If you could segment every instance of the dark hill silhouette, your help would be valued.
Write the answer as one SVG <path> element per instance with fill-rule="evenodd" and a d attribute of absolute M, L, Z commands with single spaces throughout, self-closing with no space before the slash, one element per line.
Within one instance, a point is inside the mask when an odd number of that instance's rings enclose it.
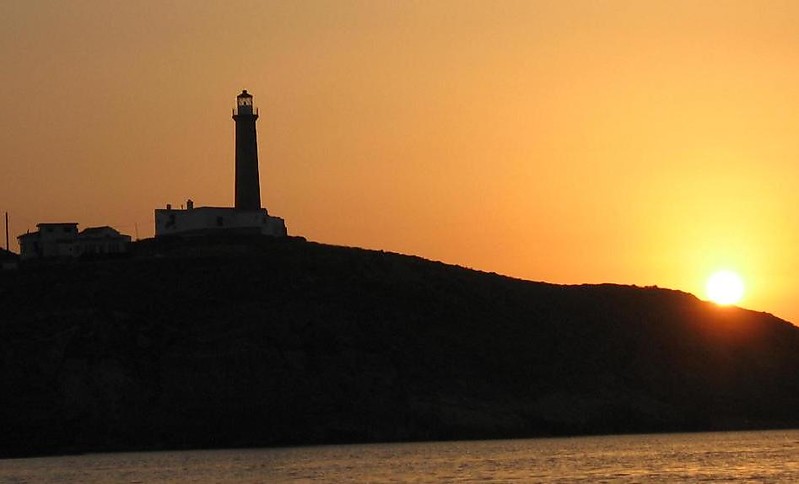
<path fill-rule="evenodd" d="M 18 255 L 12 252 L 2 248 L 0 248 L 0 262 L 15 262 L 19 259 Z"/>
<path fill-rule="evenodd" d="M 568 434 L 729 429 L 795 426 L 799 423 L 799 329 L 770 315 L 734 308 L 721 308 L 679 291 L 612 285 L 563 286 L 525 281 L 395 254 L 309 243 L 298 239 L 253 239 L 138 242 L 133 258 L 32 266 L 0 274 L 0 389 L 0 456 L 108 450 L 246 446 L 438 439 L 512 437 Z"/>

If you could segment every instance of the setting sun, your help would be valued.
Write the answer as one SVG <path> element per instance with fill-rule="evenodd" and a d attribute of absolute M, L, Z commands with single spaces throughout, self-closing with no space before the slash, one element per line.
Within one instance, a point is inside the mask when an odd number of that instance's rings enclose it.
<path fill-rule="evenodd" d="M 706 294 L 709 299 L 717 304 L 724 305 L 733 304 L 740 301 L 744 293 L 744 284 L 742 279 L 737 273 L 727 270 L 715 272 L 708 280 L 706 286 Z"/>

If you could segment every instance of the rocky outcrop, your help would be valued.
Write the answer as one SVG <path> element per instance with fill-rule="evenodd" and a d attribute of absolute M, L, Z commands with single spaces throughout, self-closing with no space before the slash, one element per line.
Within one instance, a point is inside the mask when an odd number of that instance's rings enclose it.
<path fill-rule="evenodd" d="M 523 281 L 395 254 L 314 244 L 298 240 L 251 239 L 156 240 L 138 244 L 135 255 L 125 259 L 85 261 L 53 266 L 31 266 L 0 274 L 0 387 L 0 456 L 79 451 L 246 446 L 377 441 L 505 437 L 585 433 L 731 429 L 796 425 L 799 396 L 799 329 L 770 315 L 733 308 L 721 308 L 676 291 L 625 286 L 561 286 Z"/>

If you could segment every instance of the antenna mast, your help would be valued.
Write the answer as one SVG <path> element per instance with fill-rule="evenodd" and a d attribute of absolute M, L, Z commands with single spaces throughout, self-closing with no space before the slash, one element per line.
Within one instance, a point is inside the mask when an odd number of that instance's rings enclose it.
<path fill-rule="evenodd" d="M 5 215 L 5 231 L 6 247 L 6 251 L 9 251 L 9 232 L 8 213 L 6 210 Z"/>

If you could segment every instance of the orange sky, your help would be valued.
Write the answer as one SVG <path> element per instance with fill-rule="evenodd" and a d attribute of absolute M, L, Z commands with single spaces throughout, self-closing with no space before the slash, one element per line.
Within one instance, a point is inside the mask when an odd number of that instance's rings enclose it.
<path fill-rule="evenodd" d="M 270 212 L 285 218 L 290 232 L 321 242 L 389 250 L 529 279 L 561 283 L 610 282 L 680 288 L 704 297 L 704 282 L 713 269 L 728 268 L 742 273 L 748 288 L 741 305 L 798 321 L 799 216 L 799 1 L 378 1 L 221 1 L 3 0 L 0 11 L 0 210 L 9 211 L 14 235 L 45 221 L 76 221 L 83 227 L 110 224 L 129 234 L 153 235 L 153 209 L 192 198 L 198 205 L 231 206 L 233 197 L 233 122 L 229 116 L 237 92 L 246 87 L 258 105 L 262 198 Z"/>

